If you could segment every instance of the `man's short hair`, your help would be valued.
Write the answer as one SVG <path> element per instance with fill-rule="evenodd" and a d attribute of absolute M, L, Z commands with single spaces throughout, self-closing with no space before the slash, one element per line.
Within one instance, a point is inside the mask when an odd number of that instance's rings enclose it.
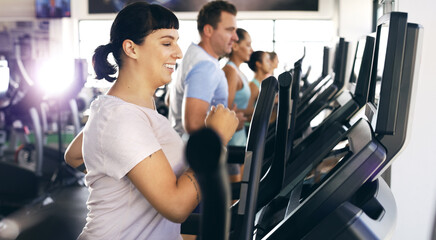
<path fill-rule="evenodd" d="M 197 17 L 197 28 L 200 34 L 201 32 L 202 34 L 204 26 L 207 24 L 211 25 L 214 29 L 216 29 L 218 24 L 221 20 L 220 18 L 221 16 L 221 12 L 227 12 L 235 16 L 236 16 L 237 12 L 236 8 L 233 4 L 226 1 L 223 1 L 219 0 L 217 1 L 213 1 L 209 2 L 203 6 L 199 13 Z"/>

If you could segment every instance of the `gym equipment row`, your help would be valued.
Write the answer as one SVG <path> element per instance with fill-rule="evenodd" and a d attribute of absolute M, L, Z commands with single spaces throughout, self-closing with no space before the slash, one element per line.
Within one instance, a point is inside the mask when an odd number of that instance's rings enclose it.
<path fill-rule="evenodd" d="M 60 98 L 47 97 L 38 84 L 35 67 L 44 59 L 32 58 L 32 32 L 8 31 L 3 29 L 0 35 L 0 57 L 2 66 L 6 74 L 2 75 L 2 83 L 7 85 L 0 94 L 0 227 L 0 239 L 34 239 L 36 230 L 40 239 L 50 239 L 39 226 L 43 226 L 55 222 L 59 223 L 62 216 L 67 221 L 83 223 L 78 227 L 82 228 L 84 223 L 83 215 L 75 211 L 70 211 L 68 199 L 83 203 L 87 200 L 79 198 L 85 194 L 76 195 L 75 193 L 86 191 L 80 182 L 83 175 L 65 164 L 63 157 L 65 136 L 62 132 L 67 124 L 72 126 L 71 135 L 77 134 L 81 128 L 79 121 L 79 110 L 76 100 L 76 96 L 83 86 L 87 77 L 87 63 L 82 59 L 76 59 L 74 63 L 75 72 L 72 74 L 75 82 Z M 74 193 L 63 188 L 68 186 L 78 186 Z M 86 205 L 81 212 L 86 213 Z M 66 76 L 55 76 L 60 79 Z M 57 204 L 61 208 L 53 208 Z M 49 232 L 57 232 L 52 228 Z M 38 49 L 41 53 L 45 49 Z"/>
<path fill-rule="evenodd" d="M 308 136 L 314 141 L 301 142 L 295 146 L 287 149 L 293 151 L 286 160 L 283 186 L 278 194 L 264 206 L 257 205 L 263 194 L 259 184 L 262 178 L 259 162 L 263 162 L 263 148 L 260 144 L 254 149 L 249 145 L 252 137 L 250 133 L 246 153 L 246 165 L 243 179 L 246 186 L 241 188 L 241 196 L 239 202 L 224 212 L 223 219 L 213 221 L 213 226 L 218 226 L 219 220 L 228 232 L 220 235 L 224 238 L 215 238 L 206 232 L 200 232 L 200 237 L 206 239 L 379 239 L 389 238 L 394 230 L 396 215 L 395 201 L 388 186 L 380 175 L 391 165 L 394 158 L 401 150 L 406 140 L 410 103 L 413 97 L 416 59 L 420 52 L 420 34 L 422 27 L 416 24 L 407 23 L 407 13 L 393 12 L 379 19 L 375 40 L 367 36 L 361 61 L 359 73 L 353 95 L 347 91 L 334 98 L 336 103 L 342 103 Z M 317 180 L 313 175 L 314 169 L 334 158 L 334 164 L 325 172 L 319 171 Z M 208 225 L 211 217 L 205 215 L 209 212 L 204 209 L 201 226 Z M 372 66 L 370 77 L 363 69 Z M 363 103 L 365 101 L 365 116 L 361 116 Z M 234 212 L 233 207 L 239 204 L 238 210 L 238 216 Z M 203 190 L 208 185 L 199 179 Z M 262 144 L 262 138 L 257 135 L 258 143 Z M 193 139 L 191 144 L 202 141 Z M 262 83 L 261 93 L 266 91 Z M 206 153 L 201 159 L 211 155 Z M 310 137 L 315 132 L 317 137 Z M 210 198 L 204 196 L 205 201 Z"/>

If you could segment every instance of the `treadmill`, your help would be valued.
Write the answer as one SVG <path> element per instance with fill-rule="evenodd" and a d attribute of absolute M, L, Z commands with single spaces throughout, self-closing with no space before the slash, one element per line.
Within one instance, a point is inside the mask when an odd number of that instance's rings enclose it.
<path fill-rule="evenodd" d="M 250 128 L 247 147 L 245 155 L 245 164 L 243 181 L 239 185 L 237 201 L 231 208 L 231 222 L 230 239 L 238 239 L 245 234 L 252 232 L 254 224 L 254 213 L 270 201 L 278 194 L 282 187 L 284 175 L 284 167 L 287 158 L 288 140 L 292 139 L 292 128 L 295 124 L 295 116 L 290 109 L 295 108 L 297 103 L 299 86 L 298 81 L 293 81 L 294 78 L 300 79 L 301 75 L 301 63 L 304 56 L 294 64 L 294 71 L 280 74 L 277 81 L 274 77 L 267 78 L 262 83 L 259 99 L 255 109 Z M 269 114 L 264 113 L 271 112 L 277 90 L 279 99 L 277 117 L 277 122 L 274 137 L 274 153 L 271 159 L 265 159 L 264 152 L 264 146 L 266 142 L 269 120 Z M 182 226 L 182 233 L 198 234 L 198 227 L 207 218 L 200 219 L 198 215 L 192 214 Z M 204 203 L 202 213 L 206 215 L 206 203 Z M 233 188 L 232 190 L 233 198 L 235 194 Z M 244 230 L 240 226 L 247 226 Z M 232 189 L 235 185 L 236 184 L 232 184 Z M 208 239 L 212 236 L 208 235 Z M 210 156 L 214 158 L 217 156 Z"/>
<path fill-rule="evenodd" d="M 310 122 L 324 109 L 328 106 L 331 100 L 341 92 L 345 84 L 345 74 L 347 58 L 348 48 L 349 43 L 342 38 L 341 38 L 335 53 L 334 80 L 329 75 L 322 80 L 311 94 L 303 94 L 300 99 L 297 111 L 297 117 L 295 131 L 296 136 L 303 136 L 306 129 L 310 128 Z"/>
<path fill-rule="evenodd" d="M 312 83 L 306 88 L 301 90 L 299 94 L 301 100 L 298 106 L 301 112 L 301 106 L 308 104 L 307 103 L 315 94 L 317 94 L 320 89 L 330 81 L 334 78 L 334 74 L 329 74 L 330 61 L 330 48 L 324 46 L 323 53 L 323 66 L 321 75 L 316 81 Z M 340 38 L 338 43 L 336 44 L 336 48 L 334 62 L 334 66 L 333 73 L 340 70 L 336 67 L 341 65 L 337 62 L 341 60 L 338 56 L 341 50 L 344 46 L 345 40 L 344 38 Z"/>
<path fill-rule="evenodd" d="M 382 239 L 390 237 L 394 230 L 396 215 L 395 201 L 389 188 L 380 175 L 391 164 L 393 159 L 404 145 L 407 128 L 408 111 L 412 97 L 415 66 L 419 48 L 420 25 L 407 23 L 407 13 L 392 12 L 379 19 L 376 43 L 376 55 L 373 72 L 375 82 L 373 90 L 373 98 L 369 100 L 367 111 L 368 120 L 360 119 L 347 130 L 346 134 L 350 148 L 350 152 L 340 160 L 338 164 L 326 174 L 320 182 L 312 184 L 308 192 L 299 197 L 291 196 L 286 210 L 285 217 L 267 234 L 261 239 Z M 279 195 L 284 195 L 293 190 L 285 187 Z"/>
<path fill-rule="evenodd" d="M 404 141 L 398 140 L 399 144 L 391 144 L 385 139 L 404 138 L 407 124 L 408 110 L 412 96 L 413 80 L 415 76 L 414 70 L 419 49 L 418 44 L 420 26 L 415 24 L 407 24 L 407 42 L 406 38 L 406 29 L 407 13 L 391 13 L 380 18 L 376 46 L 377 60 L 386 57 L 374 71 L 383 72 L 378 79 L 379 85 L 376 89 L 380 90 L 373 93 L 374 97 L 368 105 L 373 105 L 372 111 L 368 110 L 368 120 L 360 119 L 350 127 L 343 126 L 350 150 L 328 174 L 319 182 L 312 184 L 310 191 L 300 196 L 290 195 L 284 218 L 271 230 L 264 236 L 257 235 L 259 228 L 242 235 L 237 235 L 234 239 L 299 239 L 338 239 L 361 238 L 378 239 L 386 237 L 392 233 L 396 215 L 395 202 L 387 185 L 379 176 L 383 169 L 391 163 L 392 159 L 404 145 Z M 276 198 L 294 191 L 286 186 Z M 388 110 L 392 108 L 396 109 L 387 114 Z M 251 229 L 242 225 L 243 229 Z"/>
<path fill-rule="evenodd" d="M 354 61 L 352 73 L 357 75 L 357 82 L 350 83 L 350 85 L 354 86 L 354 91 L 350 91 L 346 90 L 340 93 L 331 103 L 331 113 L 307 136 L 296 143 L 291 156 L 288 161 L 288 164 L 292 164 L 293 161 L 298 161 L 297 159 L 302 158 L 302 162 L 306 159 L 312 159 L 311 155 L 322 155 L 312 151 L 304 151 L 307 149 L 312 147 L 313 149 L 322 149 L 321 146 L 328 142 L 334 141 L 335 132 L 340 131 L 342 125 L 347 124 L 352 117 L 365 106 L 368 98 L 370 84 L 371 72 L 375 42 L 374 38 L 369 35 L 358 42 L 358 47 Z M 329 135 L 323 134 L 327 131 L 332 133 Z M 311 146 L 315 146 L 319 146 L 315 148 Z M 332 129 L 336 127 L 338 129 Z M 291 167 L 292 169 L 296 167 Z"/>
<path fill-rule="evenodd" d="M 236 184 L 232 184 L 232 188 L 237 187 L 236 195 L 239 200 L 230 208 L 232 212 L 232 225 L 242 226 L 242 221 L 249 222 L 253 216 L 244 214 L 244 208 L 256 208 L 257 198 L 252 197 L 253 195 L 257 197 L 259 186 L 264 156 L 265 143 L 269 122 L 269 118 L 271 114 L 276 94 L 278 90 L 278 82 L 274 75 L 262 81 L 261 87 L 258 100 L 253 115 L 248 136 L 248 140 L 246 148 L 244 152 L 244 165 L 245 163 L 243 178 L 242 182 Z M 198 234 L 200 218 L 200 214 L 192 214 L 182 225 L 181 232 L 184 234 Z M 290 75 L 284 77 L 286 81 L 282 84 L 288 87 L 288 92 L 292 79 Z M 274 167 L 275 163 L 271 163 L 271 168 L 282 171 L 283 167 Z M 280 191 L 281 187 L 279 182 L 278 188 L 273 192 L 272 197 Z M 271 173 L 271 177 L 274 179 L 276 174 Z M 281 161 L 283 166 L 285 161 L 284 157 Z M 247 202 L 247 196 L 251 196 L 249 199 Z M 285 117 L 287 115 L 280 114 Z M 280 179 L 280 183 L 284 180 Z M 270 177 L 264 179 L 268 180 Z"/>
<path fill-rule="evenodd" d="M 230 188 L 229 179 L 226 166 L 226 158 L 222 147 L 221 140 L 215 131 L 209 128 L 204 128 L 193 133 L 188 140 L 186 147 L 186 158 L 190 166 L 196 174 L 196 179 L 198 180 L 202 194 L 202 202 L 201 209 L 202 213 L 199 222 L 199 231 L 197 234 L 200 239 L 228 239 L 230 227 L 230 210 L 228 206 L 230 205 Z"/>

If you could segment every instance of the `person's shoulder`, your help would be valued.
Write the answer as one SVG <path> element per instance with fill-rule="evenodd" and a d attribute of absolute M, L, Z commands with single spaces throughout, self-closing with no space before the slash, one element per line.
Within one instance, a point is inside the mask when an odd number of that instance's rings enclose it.
<path fill-rule="evenodd" d="M 192 70 L 194 70 L 200 72 L 204 72 L 204 74 L 209 74 L 207 75 L 214 74 L 214 71 L 218 70 L 217 69 L 217 67 L 215 63 L 206 59 L 205 60 L 201 60 L 196 63 L 193 67 Z M 219 68 L 218 69 L 219 71 Z"/>
<path fill-rule="evenodd" d="M 228 79 L 226 80 L 229 80 L 229 78 L 237 78 L 239 76 L 237 70 L 235 68 L 228 64 L 227 64 L 223 67 L 222 71 L 223 70 L 225 74 Z"/>
<path fill-rule="evenodd" d="M 99 112 L 104 115 L 108 118 L 131 118 L 136 116 L 141 117 L 145 115 L 153 115 L 154 110 L 139 106 L 132 103 L 127 102 L 115 96 L 108 95 L 104 95 L 99 97 L 100 105 Z"/>
<path fill-rule="evenodd" d="M 209 61 L 214 63 L 218 63 L 218 60 L 214 58 L 210 55 L 200 46 L 196 44 L 192 43 L 189 47 L 187 51 L 186 50 L 185 58 L 187 57 L 191 59 L 194 59 L 198 61 Z"/>
<path fill-rule="evenodd" d="M 91 106 L 91 110 L 97 111 L 104 114 L 107 113 L 113 112 L 119 109 L 121 105 L 122 107 L 126 103 L 117 97 L 110 95 L 101 95 L 95 100 L 94 100 Z"/>
<path fill-rule="evenodd" d="M 212 58 L 199 47 L 198 46 L 194 48 L 197 50 L 191 50 L 191 48 L 187 51 L 182 61 L 183 68 L 182 66 L 183 71 L 188 72 L 193 71 L 191 70 L 204 71 L 211 71 L 212 69 L 219 68 L 219 63 L 215 60 Z"/>
<path fill-rule="evenodd" d="M 184 59 L 189 58 L 195 57 L 196 58 L 200 56 L 204 55 L 204 53 L 201 47 L 193 43 L 188 47 L 188 48 L 185 54 Z"/>
<path fill-rule="evenodd" d="M 236 67 L 233 63 L 229 61 L 229 62 L 226 63 L 223 68 L 224 71 L 238 72 Z"/>
<path fill-rule="evenodd" d="M 252 79 L 254 80 L 249 81 L 249 87 L 252 89 L 257 90 L 258 88 L 258 87 L 255 81 L 257 80 Z"/>

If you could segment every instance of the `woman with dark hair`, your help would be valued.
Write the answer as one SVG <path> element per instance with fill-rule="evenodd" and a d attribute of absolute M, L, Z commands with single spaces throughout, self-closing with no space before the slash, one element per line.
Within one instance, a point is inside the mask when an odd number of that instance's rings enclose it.
<path fill-rule="evenodd" d="M 278 56 L 276 52 L 272 51 L 273 52 L 269 52 L 269 54 L 271 62 L 271 70 L 270 74 L 273 75 L 274 75 L 274 70 L 277 69 L 279 62 Z"/>
<path fill-rule="evenodd" d="M 271 67 L 272 65 L 269 52 L 259 51 L 254 51 L 250 57 L 248 64 L 249 68 L 254 72 L 254 76 L 250 83 L 250 88 L 252 96 L 250 100 L 254 106 L 257 100 L 260 90 L 260 86 L 262 81 L 271 75 Z M 275 105 L 271 114 L 270 123 L 275 122 L 278 101 L 278 97 L 276 95 L 275 101 Z"/>
<path fill-rule="evenodd" d="M 90 106 L 91 113 L 88 121 L 82 132 L 72 141 L 65 154 L 65 161 L 75 168 L 84 162 L 87 171 L 85 183 L 90 193 L 87 203 L 89 211 L 86 224 L 78 239 L 181 239 L 180 225 L 198 204 L 200 200 L 199 188 L 193 172 L 188 169 L 184 160 L 184 144 L 167 119 L 156 111 L 153 96 L 157 88 L 170 82 L 175 68 L 176 60 L 182 58 L 182 53 L 177 43 L 179 21 L 172 12 L 162 6 L 140 2 L 129 5 L 119 12 L 112 25 L 109 44 L 98 47 L 93 57 L 93 64 L 98 80 L 103 78 L 114 83 L 106 95 L 99 96 Z M 227 143 L 235 131 L 238 121 L 233 112 L 221 105 L 211 110 L 205 122 L 221 136 L 223 144 Z M 107 60 L 109 52 L 113 54 L 117 66 L 111 65 Z M 118 69 L 118 77 L 114 76 Z"/>
<path fill-rule="evenodd" d="M 270 76 L 271 62 L 268 52 L 260 51 L 256 51 L 251 54 L 248 64 L 249 68 L 254 72 L 254 78 L 251 80 L 250 85 L 251 92 L 253 99 L 254 97 L 254 102 L 255 102 L 258 96 L 261 82 L 265 79 Z"/>
<path fill-rule="evenodd" d="M 236 31 L 239 40 L 233 43 L 231 52 L 228 56 L 229 60 L 223 68 L 227 80 L 229 93 L 228 98 L 228 106 L 238 112 L 242 113 L 246 118 L 250 119 L 254 109 L 253 104 L 249 105 L 249 102 L 251 93 L 248 80 L 239 68 L 241 64 L 248 61 L 252 52 L 251 43 L 251 38 L 247 31 L 239 27 Z M 245 127 L 245 121 L 241 121 L 239 124 L 238 131 L 236 131 L 229 143 L 230 146 L 246 146 L 247 134 Z M 229 164 L 228 169 L 231 182 L 240 182 L 242 178 L 239 164 Z"/>

